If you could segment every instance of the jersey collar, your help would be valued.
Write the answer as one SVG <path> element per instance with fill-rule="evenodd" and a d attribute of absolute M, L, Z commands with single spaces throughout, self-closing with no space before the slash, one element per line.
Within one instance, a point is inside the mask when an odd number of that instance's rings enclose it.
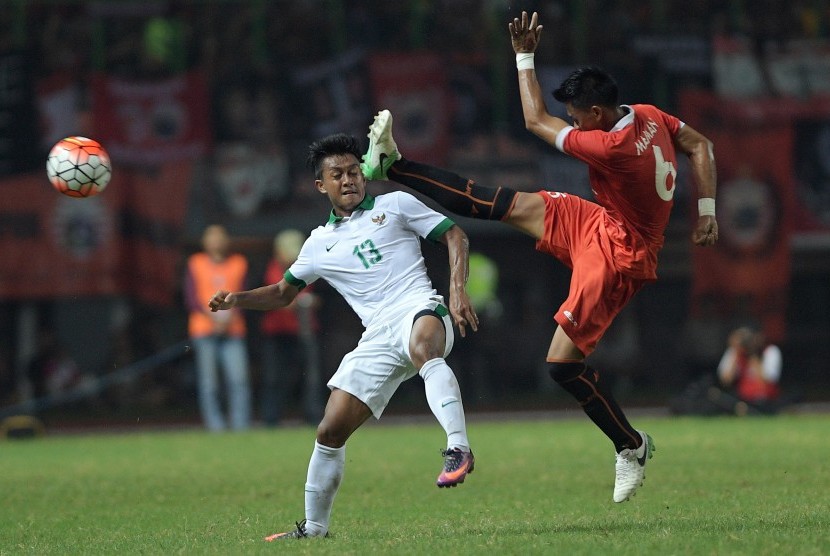
<path fill-rule="evenodd" d="M 634 120 L 634 109 L 629 105 L 620 105 L 623 109 L 627 111 L 626 115 L 621 118 L 614 126 L 609 132 L 613 132 L 618 131 L 632 124 Z"/>
<path fill-rule="evenodd" d="M 375 198 L 368 193 L 366 193 L 363 200 L 361 202 L 355 209 L 369 210 L 373 208 L 375 203 Z M 327 224 L 335 224 L 341 222 L 345 217 L 340 216 L 336 215 L 333 209 L 330 213 L 329 218 Z"/>

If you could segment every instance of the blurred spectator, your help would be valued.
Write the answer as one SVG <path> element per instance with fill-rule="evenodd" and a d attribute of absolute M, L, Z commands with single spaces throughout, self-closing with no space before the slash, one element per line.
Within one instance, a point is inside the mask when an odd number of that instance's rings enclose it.
<path fill-rule="evenodd" d="M 314 368 L 317 358 L 316 336 L 319 326 L 315 313 L 320 300 L 312 293 L 314 285 L 310 285 L 302 291 L 291 305 L 266 313 L 261 321 L 263 369 L 262 386 L 262 419 L 267 426 L 277 426 L 283 417 L 288 394 L 296 392 L 298 386 L 302 389 L 303 417 L 307 423 L 316 424 L 322 417 L 323 402 L 319 391 L 322 387 L 319 370 Z M 306 236 L 298 230 L 289 229 L 281 232 L 274 238 L 272 259 L 268 264 L 265 275 L 265 285 L 278 283 L 283 277 L 285 272 L 297 258 Z"/>
<path fill-rule="evenodd" d="M 717 372 L 720 385 L 727 393 L 734 394 L 735 398 L 718 396 L 719 399 L 727 402 L 726 409 L 737 414 L 744 414 L 751 412 L 772 413 L 776 411 L 776 405 L 779 395 L 779 383 L 782 365 L 782 353 L 776 345 L 767 343 L 762 332 L 746 327 L 742 327 L 735 330 L 730 334 L 727 348 L 718 366 Z"/>
<path fill-rule="evenodd" d="M 763 333 L 754 328 L 744 326 L 732 331 L 728 339 L 728 345 L 717 367 L 717 371 L 691 383 L 681 395 L 671 401 L 672 413 L 705 415 L 730 414 L 739 416 L 776 413 L 784 403 L 780 398 L 779 385 L 782 368 L 782 354 L 778 346 L 768 343 Z"/>
<path fill-rule="evenodd" d="M 211 312 L 207 303 L 218 289 L 237 290 L 244 288 L 248 264 L 246 258 L 240 254 L 229 254 L 230 240 L 226 229 L 218 224 L 206 227 L 202 237 L 203 252 L 196 253 L 188 259 L 185 286 L 185 299 L 189 313 L 188 331 L 194 347 L 197 373 L 199 403 L 205 426 L 212 431 L 224 430 L 227 425 L 221 407 L 219 388 L 218 365 L 222 366 L 228 393 L 227 397 L 230 427 L 236 430 L 246 429 L 250 425 L 251 407 L 245 318 L 239 310 Z"/>
<path fill-rule="evenodd" d="M 497 320 L 502 316 L 503 307 L 497 295 L 499 280 L 499 273 L 497 263 L 483 253 L 477 252 L 471 252 L 469 256 L 469 273 L 467 287 L 468 294 L 472 303 L 478 314 L 490 319 Z"/>

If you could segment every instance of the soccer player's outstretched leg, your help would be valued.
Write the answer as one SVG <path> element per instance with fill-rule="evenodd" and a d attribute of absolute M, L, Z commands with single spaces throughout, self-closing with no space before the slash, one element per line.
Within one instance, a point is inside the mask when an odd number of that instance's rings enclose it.
<path fill-rule="evenodd" d="M 672 206 L 677 164 L 677 150 L 687 155 L 699 195 L 699 216 L 692 239 L 699 246 L 714 245 L 718 234 L 715 212 L 716 174 L 711 141 L 681 121 L 651 105 L 620 105 L 616 83 L 610 75 L 596 67 L 581 67 L 569 75 L 553 95 L 565 105 L 574 125 L 548 113 L 535 73 L 533 57 L 542 29 L 535 12 L 531 19 L 524 13 L 508 25 L 517 61 L 519 85 L 526 128 L 558 150 L 589 163 L 594 202 L 562 191 L 518 192 L 506 187 L 485 187 L 452 172 L 403 158 L 392 135 L 392 117 L 388 110 L 380 111 L 369 131 L 370 145 L 360 168 L 369 179 L 390 179 L 431 198 L 449 211 L 465 217 L 500 221 L 534 238 L 537 250 L 555 257 L 573 270 L 568 296 L 553 316 L 556 325 L 546 358 L 551 378 L 576 399 L 588 416 L 612 442 L 616 453 L 614 502 L 627 501 L 644 481 L 646 464 L 655 448 L 649 435 L 632 427 L 600 372 L 589 365 L 586 360 L 621 309 L 647 284 L 656 280 L 657 259 Z"/>

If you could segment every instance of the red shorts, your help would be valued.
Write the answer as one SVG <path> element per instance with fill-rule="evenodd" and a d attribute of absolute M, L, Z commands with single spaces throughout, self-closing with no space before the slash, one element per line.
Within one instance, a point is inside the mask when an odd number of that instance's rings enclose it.
<path fill-rule="evenodd" d="M 554 256 L 573 269 L 568 296 L 553 318 L 586 357 L 591 353 L 618 313 L 645 284 L 655 279 L 650 277 L 638 277 L 622 271 L 632 261 L 641 261 L 649 253 L 636 253 L 637 248 L 621 247 L 621 232 L 616 225 L 610 226 L 606 210 L 599 205 L 569 194 L 544 191 L 538 193 L 545 199 L 545 236 L 536 243 L 537 250 Z"/>

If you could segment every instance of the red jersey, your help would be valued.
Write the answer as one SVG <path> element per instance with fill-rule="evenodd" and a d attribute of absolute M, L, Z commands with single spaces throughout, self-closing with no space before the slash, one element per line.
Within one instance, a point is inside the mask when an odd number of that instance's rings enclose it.
<path fill-rule="evenodd" d="M 630 111 L 609 131 L 596 130 L 584 131 L 571 127 L 564 128 L 556 137 L 556 145 L 561 151 L 587 163 L 589 167 L 589 178 L 596 201 L 607 211 L 606 228 L 609 240 L 620 249 L 615 249 L 615 257 L 624 273 L 641 278 L 656 279 L 657 255 L 664 242 L 664 231 L 667 226 L 673 202 L 677 169 L 676 153 L 673 140 L 683 124 L 679 119 L 663 112 L 654 106 L 641 104 L 623 107 Z"/>

